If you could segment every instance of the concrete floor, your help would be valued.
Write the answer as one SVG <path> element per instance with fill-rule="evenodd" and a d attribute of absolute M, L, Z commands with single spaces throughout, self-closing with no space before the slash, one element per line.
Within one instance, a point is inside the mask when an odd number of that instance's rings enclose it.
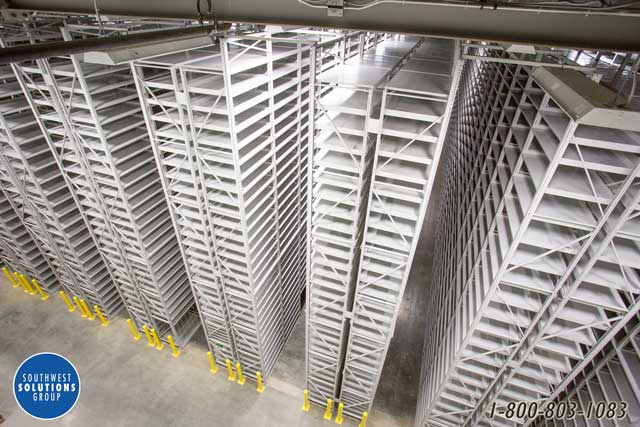
<path fill-rule="evenodd" d="M 127 324 L 123 318 L 114 319 L 108 327 L 102 327 L 97 320 L 91 321 L 81 318 L 78 313 L 68 313 L 62 301 L 54 296 L 45 302 L 12 287 L 4 277 L 0 277 L 0 413 L 6 420 L 2 427 L 52 426 L 152 426 L 297 427 L 317 427 L 335 425 L 333 421 L 323 420 L 323 409 L 313 405 L 309 414 L 301 411 L 304 382 L 304 327 L 301 319 L 267 383 L 265 392 L 260 394 L 255 391 L 256 384 L 249 380 L 242 386 L 227 381 L 223 368 L 216 374 L 210 374 L 203 334 L 197 335 L 179 358 L 174 359 L 168 349 L 158 351 L 147 346 L 144 338 L 137 342 L 132 340 Z M 413 427 L 425 323 L 425 311 L 431 267 L 436 209 L 431 209 L 423 228 L 414 263 L 372 411 L 369 418 L 368 427 Z M 74 363 L 81 377 L 82 387 L 78 402 L 72 411 L 59 420 L 46 422 L 33 419 L 19 409 L 12 394 L 12 378 L 20 363 L 30 355 L 44 351 L 55 352 L 66 356 Z M 438 206 L 439 180 L 437 178 L 431 206 Z M 344 427 L 356 427 L 359 421 L 345 417 Z"/>
<path fill-rule="evenodd" d="M 210 374 L 202 334 L 187 347 L 179 358 L 174 359 L 168 349 L 158 351 L 147 346 L 144 339 L 134 342 L 123 318 L 116 319 L 103 328 L 97 320 L 91 321 L 81 318 L 78 313 L 68 313 L 59 297 L 52 297 L 46 302 L 12 287 L 4 277 L 0 281 L 0 414 L 7 418 L 1 427 L 52 426 L 165 426 L 286 427 L 290 426 L 315 427 L 336 425 L 322 418 L 323 408 L 313 406 L 309 414 L 301 411 L 304 376 L 304 329 L 301 321 L 261 395 L 255 391 L 256 384 L 249 380 L 242 386 L 228 381 L 222 368 L 217 374 Z M 45 351 L 59 353 L 69 358 L 79 371 L 82 387 L 78 402 L 72 411 L 59 420 L 47 422 L 33 419 L 19 409 L 12 394 L 12 379 L 19 364 L 30 355 Z M 406 427 L 410 423 L 397 419 L 381 408 L 372 410 L 368 427 Z M 346 418 L 344 426 L 356 426 L 358 421 Z"/>

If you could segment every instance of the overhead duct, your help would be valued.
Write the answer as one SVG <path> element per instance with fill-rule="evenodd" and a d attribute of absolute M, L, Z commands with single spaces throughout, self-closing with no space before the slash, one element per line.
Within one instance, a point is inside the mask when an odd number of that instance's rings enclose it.
<path fill-rule="evenodd" d="M 495 2 L 489 5 L 479 2 L 455 2 L 381 1 L 369 2 L 358 6 L 345 3 L 343 16 L 328 16 L 328 6 L 320 2 L 302 2 L 291 0 L 265 0 L 258 2 L 251 0 L 238 0 L 232 1 L 212 0 L 211 14 L 220 22 L 237 22 L 291 25 L 406 33 L 467 39 L 479 39 L 509 43 L 632 51 L 640 50 L 640 20 L 637 9 L 630 9 L 624 5 L 608 7 L 587 7 L 538 5 L 510 4 Z M 155 0 L 150 8 L 149 2 L 126 0 L 100 0 L 99 5 L 100 13 L 105 14 L 198 19 L 199 15 L 193 2 L 178 2 L 171 0 Z M 24 9 L 95 14 L 95 10 L 90 2 L 79 2 L 71 0 L 11 0 L 10 7 Z"/>

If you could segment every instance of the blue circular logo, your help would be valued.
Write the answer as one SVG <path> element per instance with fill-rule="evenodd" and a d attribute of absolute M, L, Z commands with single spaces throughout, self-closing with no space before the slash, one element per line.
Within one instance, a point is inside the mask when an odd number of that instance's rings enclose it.
<path fill-rule="evenodd" d="M 24 411 L 35 418 L 46 420 L 51 420 L 61 417 L 71 410 L 77 401 L 80 393 L 80 379 L 77 371 L 70 361 L 64 357 L 53 353 L 40 353 L 31 356 L 21 363 L 15 374 L 13 384 L 14 395 L 17 402 Z"/>

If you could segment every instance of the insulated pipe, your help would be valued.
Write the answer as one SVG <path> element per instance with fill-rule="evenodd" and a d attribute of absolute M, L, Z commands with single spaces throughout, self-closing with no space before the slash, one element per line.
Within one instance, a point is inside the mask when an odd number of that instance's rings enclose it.
<path fill-rule="evenodd" d="M 295 25 L 369 31 L 396 32 L 421 35 L 525 44 L 625 51 L 640 51 L 640 17 L 628 16 L 629 10 L 600 10 L 596 7 L 573 10 L 568 13 L 547 13 L 544 6 L 526 8 L 489 2 L 472 2 L 455 6 L 433 1 L 423 2 L 410 1 L 397 3 L 379 2 L 361 10 L 352 10 L 348 4 L 342 16 L 329 16 L 327 7 L 318 7 L 320 2 L 313 1 L 314 8 L 295 0 L 211 0 L 211 15 L 220 22 L 239 22 L 284 25 Z M 199 17 L 194 1 L 156 0 L 149 2 L 138 0 L 97 0 L 97 6 L 102 15 L 124 15 L 195 19 Z M 74 0 L 9 0 L 10 7 L 21 9 L 96 14 L 92 3 Z"/>

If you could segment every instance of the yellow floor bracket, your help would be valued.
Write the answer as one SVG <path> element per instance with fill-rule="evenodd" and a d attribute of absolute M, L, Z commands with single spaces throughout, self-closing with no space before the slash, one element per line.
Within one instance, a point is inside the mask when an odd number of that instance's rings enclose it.
<path fill-rule="evenodd" d="M 343 413 L 344 404 L 341 401 L 338 406 L 337 415 L 336 413 L 335 423 L 341 425 L 342 425 L 344 420 Z"/>
<path fill-rule="evenodd" d="M 231 381 L 235 381 L 236 377 L 234 372 L 233 369 L 232 362 L 228 359 L 226 359 L 226 364 L 228 372 L 228 380 Z"/>
<path fill-rule="evenodd" d="M 168 341 L 172 351 L 172 356 L 175 358 L 180 357 L 178 356 L 182 353 L 178 349 L 175 344 L 172 336 L 168 334 L 167 339 Z"/>
<path fill-rule="evenodd" d="M 88 320 L 94 320 L 96 317 L 90 309 L 85 299 L 81 299 L 80 302 L 82 305 L 84 310 L 87 315 Z"/>
<path fill-rule="evenodd" d="M 67 307 L 69 312 L 74 312 L 76 308 L 75 307 L 69 299 L 64 291 L 60 291 L 59 294 L 65 303 Z"/>
<path fill-rule="evenodd" d="M 87 313 L 84 310 L 84 308 L 82 304 L 77 296 L 73 296 L 73 300 L 80 310 L 81 314 L 82 317 L 84 318 L 88 317 Z"/>
<path fill-rule="evenodd" d="M 164 347 L 164 343 L 160 340 L 159 336 L 154 328 L 151 328 L 151 333 L 154 339 L 156 349 L 159 351 L 163 349 Z"/>
<path fill-rule="evenodd" d="M 210 365 L 210 372 L 215 374 L 218 370 L 218 369 L 215 362 L 214 356 L 212 352 L 208 352 L 207 354 Z"/>
<path fill-rule="evenodd" d="M 366 423 L 368 416 L 368 412 L 364 411 L 366 412 L 363 412 L 361 421 L 358 427 L 366 427 Z"/>
<path fill-rule="evenodd" d="M 101 322 L 102 326 L 108 326 L 109 323 L 107 319 L 105 318 L 98 305 L 95 305 L 93 306 L 96 313 Z"/>
<path fill-rule="evenodd" d="M 14 288 L 16 288 L 20 286 L 16 281 L 9 271 L 6 267 L 3 267 L 2 270 L 7 277 Z"/>
<path fill-rule="evenodd" d="M 324 415 L 324 419 L 329 420 L 331 420 L 332 416 L 332 413 L 333 403 L 332 399 L 328 399 L 327 401 L 326 408 Z"/>
<path fill-rule="evenodd" d="M 259 371 L 256 372 L 256 377 L 258 386 L 256 390 L 257 392 L 262 393 L 264 392 L 264 386 L 263 382 L 262 373 Z"/>
<path fill-rule="evenodd" d="M 236 364 L 236 368 L 238 380 L 237 383 L 241 385 L 245 384 L 246 381 L 243 375 L 240 363 L 238 361 Z"/>
<path fill-rule="evenodd" d="M 155 342 L 151 334 L 149 328 L 145 325 L 143 325 L 143 330 L 146 336 L 148 341 L 148 345 L 151 347 L 155 347 Z"/>
<path fill-rule="evenodd" d="M 21 278 L 19 273 L 16 271 L 13 272 L 13 273 L 21 287 L 22 287 L 24 292 L 27 293 L 28 293 L 28 291 L 24 284 L 24 283 Z"/>
<path fill-rule="evenodd" d="M 136 341 L 140 340 L 141 337 L 136 328 L 132 320 L 131 318 L 127 319 L 127 322 L 129 326 L 133 336 L 133 339 Z"/>
<path fill-rule="evenodd" d="M 308 389 L 305 389 L 303 393 L 304 397 L 302 410 L 306 412 L 309 412 L 310 408 L 309 397 L 309 393 Z"/>
<path fill-rule="evenodd" d="M 28 293 L 31 295 L 35 295 L 36 294 L 36 290 L 32 288 L 28 280 L 25 275 L 21 274 L 20 273 L 20 277 L 24 283 Z"/>
<path fill-rule="evenodd" d="M 17 271 L 13 271 L 15 272 L 13 273 L 19 283 L 23 289 L 25 293 L 29 293 L 29 291 L 21 277 L 21 276 Z"/>
<path fill-rule="evenodd" d="M 46 301 L 49 297 L 42 289 L 39 285 L 36 279 L 32 279 L 32 283 L 40 296 L 40 297 L 42 301 Z"/>

